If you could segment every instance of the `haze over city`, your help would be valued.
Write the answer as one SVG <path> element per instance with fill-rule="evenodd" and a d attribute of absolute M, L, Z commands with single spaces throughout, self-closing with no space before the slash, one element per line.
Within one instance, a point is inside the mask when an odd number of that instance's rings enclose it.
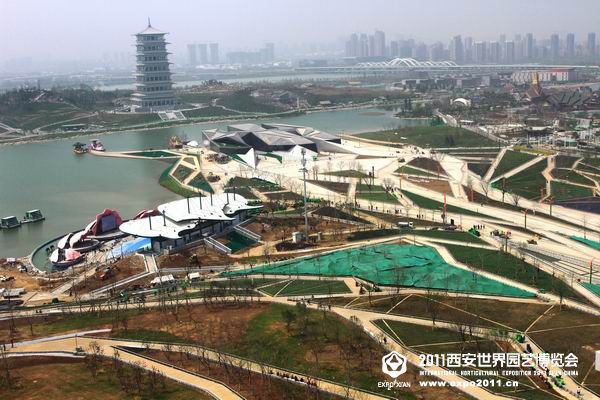
<path fill-rule="evenodd" d="M 351 32 L 371 32 L 376 29 L 385 31 L 389 39 L 402 39 L 411 38 L 428 42 L 440 41 L 446 43 L 455 35 L 470 36 L 477 40 L 496 40 L 501 33 L 510 38 L 515 34 L 530 32 L 537 36 L 575 32 L 577 42 L 598 28 L 596 17 L 600 11 L 600 3 L 593 0 L 572 1 L 567 8 L 560 0 L 500 1 L 459 0 L 455 1 L 391 1 L 377 0 L 367 3 L 360 1 L 320 1 L 286 2 L 284 7 L 281 2 L 264 0 L 251 2 L 232 0 L 219 2 L 159 1 L 81 1 L 3 0 L 0 4 L 0 12 L 3 22 L 2 32 L 0 72 L 10 70 L 15 60 L 29 59 L 35 67 L 43 69 L 45 60 L 53 62 L 60 60 L 66 61 L 101 60 L 105 54 L 132 52 L 132 35 L 144 28 L 149 16 L 154 26 L 169 32 L 170 51 L 174 53 L 174 61 L 184 57 L 186 44 L 194 42 L 220 42 L 222 49 L 235 50 L 253 49 L 267 42 L 274 42 L 282 54 L 292 57 L 297 53 L 343 50 L 343 41 Z"/>

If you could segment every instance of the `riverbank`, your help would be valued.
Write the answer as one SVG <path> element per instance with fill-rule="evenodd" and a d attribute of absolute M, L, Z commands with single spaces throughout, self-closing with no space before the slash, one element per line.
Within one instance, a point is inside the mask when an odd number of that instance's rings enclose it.
<path fill-rule="evenodd" d="M 0 139 L 0 147 L 14 145 L 25 144 L 35 142 L 44 142 L 70 139 L 82 137 L 110 135 L 116 133 L 122 133 L 157 130 L 167 128 L 180 127 L 184 127 L 207 124 L 215 124 L 239 121 L 250 121 L 260 119 L 276 119 L 294 117 L 308 114 L 332 112 L 359 109 L 374 109 L 399 106 L 401 102 L 389 102 L 377 104 L 370 103 L 366 104 L 359 104 L 348 106 L 330 107 L 325 109 L 315 108 L 300 110 L 295 110 L 284 112 L 271 114 L 230 116 L 224 117 L 206 117 L 189 120 L 179 121 L 164 121 L 164 122 L 119 128 L 107 130 L 95 130 L 79 132 L 51 133 L 36 135 L 31 135 L 20 138 L 9 139 L 5 140 Z"/>

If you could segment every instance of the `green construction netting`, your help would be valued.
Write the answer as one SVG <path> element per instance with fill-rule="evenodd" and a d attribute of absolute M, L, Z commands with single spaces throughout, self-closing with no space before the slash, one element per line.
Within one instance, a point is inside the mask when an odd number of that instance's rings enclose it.
<path fill-rule="evenodd" d="M 600 297 L 600 285 L 593 284 L 584 282 L 582 284 L 585 288 L 589 290 L 595 294 L 599 297 Z"/>
<path fill-rule="evenodd" d="M 256 266 L 250 269 L 226 272 L 222 274 L 231 276 L 251 274 L 286 275 L 354 276 L 381 285 L 439 289 L 460 292 L 517 297 L 534 297 L 534 294 L 496 281 L 446 263 L 434 248 L 426 246 L 391 244 L 381 244 L 372 246 L 341 250 L 331 253 L 294 260 Z"/>
<path fill-rule="evenodd" d="M 253 245 L 257 242 L 247 237 L 242 235 L 235 231 L 232 231 L 225 236 L 228 241 L 225 245 L 231 249 L 233 253 L 237 252 Z"/>
<path fill-rule="evenodd" d="M 570 238 L 574 240 L 582 243 L 597 250 L 600 250 L 600 242 L 595 241 L 587 239 L 582 237 L 576 236 L 571 236 Z"/>

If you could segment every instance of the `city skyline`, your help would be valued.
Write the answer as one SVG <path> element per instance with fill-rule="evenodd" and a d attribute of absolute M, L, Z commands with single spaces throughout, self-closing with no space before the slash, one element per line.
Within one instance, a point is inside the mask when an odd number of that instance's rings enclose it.
<path fill-rule="evenodd" d="M 472 0 L 449 4 L 441 1 L 428 1 L 419 3 L 375 1 L 370 8 L 378 12 L 366 13 L 358 1 L 319 3 L 311 1 L 302 5 L 289 5 L 279 8 L 270 1 L 253 2 L 255 15 L 265 15 L 265 20 L 247 19 L 243 2 L 230 1 L 217 5 L 179 3 L 165 11 L 162 1 L 145 1 L 143 8 L 135 1 L 125 3 L 90 1 L 83 4 L 59 0 L 48 2 L 29 0 L 20 2 L 9 0 L 0 3 L 0 13 L 8 17 L 4 33 L 15 40 L 3 42 L 0 47 L 5 62 L 0 67 L 0 71 L 9 70 L 9 65 L 29 60 L 39 66 L 58 60 L 101 60 L 105 58 L 126 60 L 132 50 L 127 38 L 136 32 L 134 28 L 150 16 L 156 26 L 170 32 L 171 48 L 177 62 L 187 59 L 187 45 L 191 43 L 219 43 L 221 55 L 234 51 L 253 51 L 267 43 L 274 43 L 280 55 L 287 58 L 294 54 L 309 55 L 327 54 L 335 50 L 344 53 L 344 39 L 350 32 L 385 32 L 387 41 L 410 38 L 429 43 L 441 42 L 445 44 L 452 36 L 473 37 L 481 41 L 492 41 L 503 31 L 509 38 L 518 32 L 529 31 L 537 37 L 548 37 L 555 32 L 562 37 L 571 32 L 580 40 L 589 32 L 596 32 L 595 11 L 600 11 L 600 3 L 584 0 L 577 2 L 588 11 L 583 15 L 577 12 L 578 7 L 569 7 L 558 13 L 550 12 L 561 5 L 558 1 L 531 1 L 512 8 L 513 0 L 489 3 L 484 7 Z M 105 21 L 111 19 L 110 31 L 103 31 Z M 342 11 L 345 17 L 342 24 L 338 18 Z M 223 20 L 227 21 L 228 29 L 223 29 Z M 290 25 L 290 21 L 303 22 Z M 25 20 L 28 28 L 24 29 Z"/>

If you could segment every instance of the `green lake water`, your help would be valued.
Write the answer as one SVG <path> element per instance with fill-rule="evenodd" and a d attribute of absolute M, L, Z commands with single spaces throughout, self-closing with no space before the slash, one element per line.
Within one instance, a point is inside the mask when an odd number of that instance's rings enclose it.
<path fill-rule="evenodd" d="M 0 257 L 18 257 L 28 255 L 37 246 L 64 233 L 83 228 L 94 216 L 105 208 L 117 209 L 126 220 L 142 209 L 154 207 L 161 203 L 176 199 L 176 195 L 158 185 L 158 178 L 167 165 L 166 161 L 112 158 L 87 155 L 77 156 L 73 154 L 71 144 L 77 141 L 89 142 L 89 137 L 67 139 L 0 147 L 0 217 L 14 215 L 21 219 L 26 210 L 40 208 L 47 219 L 43 222 L 23 225 L 19 228 L 10 230 L 0 230 Z M 345 110 L 309 114 L 295 117 L 249 121 L 254 123 L 271 122 L 311 126 L 331 133 L 354 133 L 427 123 L 423 120 L 401 120 L 394 117 L 392 111 L 383 111 L 374 115 L 367 110 Z M 189 140 L 200 140 L 202 129 L 225 127 L 228 123 L 209 123 L 188 126 L 102 135 L 97 135 L 109 151 L 140 150 L 166 148 L 170 136 L 185 134 Z"/>

